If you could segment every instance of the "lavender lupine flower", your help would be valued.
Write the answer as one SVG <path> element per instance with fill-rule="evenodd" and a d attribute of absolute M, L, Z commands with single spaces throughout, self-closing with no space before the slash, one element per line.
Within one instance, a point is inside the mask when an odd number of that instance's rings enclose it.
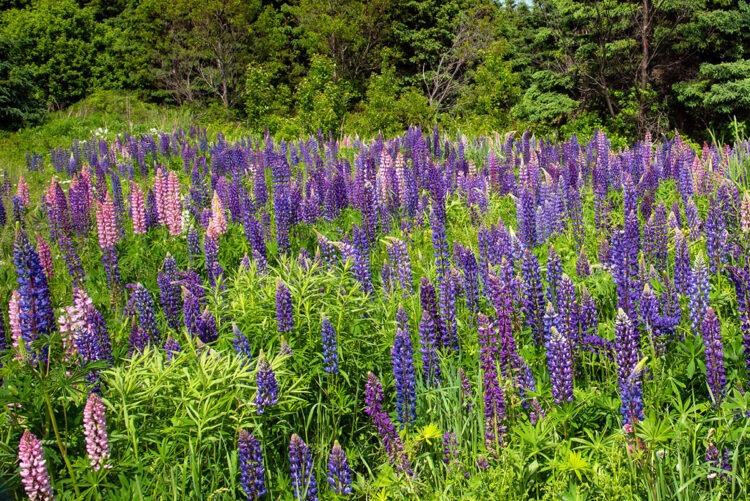
<path fill-rule="evenodd" d="M 583 342 L 579 329 L 579 323 L 580 309 L 577 298 L 575 287 L 572 281 L 567 275 L 563 275 L 560 284 L 558 294 L 558 310 L 560 318 L 560 329 L 563 335 L 571 344 L 572 348 L 577 349 Z"/>
<path fill-rule="evenodd" d="M 273 159 L 270 160 L 272 173 L 274 192 L 273 191 L 274 214 L 276 221 L 276 228 L 278 247 L 280 253 L 286 253 L 289 249 L 289 232 L 291 224 L 290 183 L 291 171 L 284 155 L 274 155 Z"/>
<path fill-rule="evenodd" d="M 725 227 L 724 219 L 719 206 L 712 198 L 709 202 L 709 210 L 705 224 L 706 246 L 708 256 L 709 272 L 713 275 L 719 270 L 724 260 L 724 241 L 723 234 Z"/>
<path fill-rule="evenodd" d="M 294 327 L 293 312 L 293 306 L 291 292 L 284 283 L 277 279 L 276 298 L 276 316 L 278 332 L 283 333 L 292 331 Z"/>
<path fill-rule="evenodd" d="M 436 323 L 428 310 L 423 309 L 422 316 L 419 326 L 420 351 L 423 365 L 423 377 L 426 385 L 438 386 L 442 379 L 441 371 L 437 351 L 437 334 Z"/>
<path fill-rule="evenodd" d="M 689 237 L 691 241 L 696 241 L 701 235 L 702 222 L 698 214 L 698 210 L 692 197 L 691 197 L 685 205 L 685 210 L 688 223 L 689 233 Z"/>
<path fill-rule="evenodd" d="M 462 270 L 464 291 L 465 291 L 467 309 L 473 314 L 477 314 L 479 307 L 479 267 L 473 251 L 463 248 L 460 244 L 456 243 L 455 247 L 456 249 L 457 259 Z"/>
<path fill-rule="evenodd" d="M 643 287 L 640 280 L 639 273 L 639 225 L 637 217 L 633 211 L 626 219 L 625 231 L 618 232 L 613 237 L 611 258 L 614 269 L 613 277 L 617 288 L 618 306 L 624 310 L 632 322 L 638 317 L 638 301 Z"/>
<path fill-rule="evenodd" d="M 339 355 L 338 354 L 338 345 L 337 334 L 333 326 L 327 318 L 323 316 L 322 323 L 322 337 L 323 345 L 324 371 L 328 373 L 337 374 L 339 373 L 338 364 Z"/>
<path fill-rule="evenodd" d="M 22 230 L 17 229 L 13 249 L 13 260 L 17 276 L 19 299 L 18 305 L 19 307 L 21 334 L 28 350 L 30 348 L 30 344 L 40 336 L 49 334 L 56 329 L 54 314 L 51 303 L 49 286 L 37 253 Z M 41 357 L 46 360 L 47 347 Z"/>
<path fill-rule="evenodd" d="M 435 340 L 439 345 L 445 337 L 445 324 L 440 314 L 437 297 L 434 286 L 432 284 L 426 277 L 422 277 L 420 291 L 420 297 L 422 308 L 430 314 L 435 327 Z"/>
<path fill-rule="evenodd" d="M 412 473 L 409 462 L 404 449 L 404 445 L 391 420 L 387 413 L 383 411 L 382 404 L 384 397 L 382 386 L 376 376 L 370 371 L 365 388 L 365 413 L 370 416 L 380 436 L 389 459 L 390 464 L 394 466 L 398 472 L 405 472 L 410 475 Z"/>
<path fill-rule="evenodd" d="M 341 447 L 338 441 L 335 441 L 329 456 L 328 465 L 328 471 L 327 478 L 331 489 L 335 494 L 342 495 L 350 495 L 352 491 L 351 487 L 352 475 L 348 460 L 344 451 Z"/>
<path fill-rule="evenodd" d="M 258 499 L 266 493 L 265 478 L 265 472 L 261 448 L 259 441 L 251 434 L 244 430 L 239 430 L 238 450 L 240 477 L 240 484 L 247 500 L 250 501 Z"/>
<path fill-rule="evenodd" d="M 547 294 L 547 301 L 557 305 L 557 292 L 562 275 L 562 267 L 560 258 L 554 247 L 555 246 L 550 246 L 548 251 L 547 268 L 547 281 L 548 285 Z"/>
<path fill-rule="evenodd" d="M 286 357 L 291 357 L 293 354 L 292 350 L 286 339 L 282 338 L 281 344 L 279 352 L 279 356 Z"/>
<path fill-rule="evenodd" d="M 484 396 L 485 442 L 487 449 L 496 454 L 498 446 L 502 444 L 505 428 L 502 424 L 505 417 L 505 403 L 503 391 L 498 382 L 497 375 L 497 339 L 496 334 L 489 320 L 485 315 L 480 313 L 478 317 L 478 334 L 480 347 L 480 363 L 483 374 Z"/>
<path fill-rule="evenodd" d="M 669 241 L 666 208 L 663 202 L 658 205 L 656 209 L 649 219 L 644 230 L 644 239 L 643 246 L 644 252 L 647 262 L 653 265 L 658 269 L 666 269 L 668 254 L 668 245 Z"/>
<path fill-rule="evenodd" d="M 455 294 L 455 289 L 450 279 L 451 273 L 457 273 L 455 269 L 451 267 L 442 282 L 438 282 L 440 313 L 439 321 L 440 327 L 438 332 L 442 331 L 442 335 L 438 338 L 437 343 L 439 347 L 451 347 L 455 352 L 459 350 L 458 341 Z"/>
<path fill-rule="evenodd" d="M 750 193 L 746 191 L 743 195 L 740 211 L 741 225 L 741 229 L 744 234 L 750 232 Z M 0 218 L 0 224 L 2 221 Z"/>
<path fill-rule="evenodd" d="M 709 302 L 710 284 L 709 273 L 703 255 L 699 254 L 695 259 L 688 288 L 689 306 L 689 312 L 691 321 L 691 325 L 694 331 L 698 331 L 705 316 Z"/>
<path fill-rule="evenodd" d="M 640 370 L 638 366 L 640 357 L 639 350 L 640 335 L 638 330 L 634 328 L 626 313 L 620 307 L 615 325 L 616 359 L 618 367 L 618 384 L 622 403 L 621 410 L 624 425 L 645 419 L 643 411 L 644 405 Z"/>
<path fill-rule="evenodd" d="M 93 305 L 83 290 L 77 289 L 74 294 L 74 309 L 82 313 L 82 324 L 74 330 L 75 346 L 81 358 L 81 363 L 86 364 L 98 361 L 107 361 L 111 363 L 113 359 L 111 349 L 111 343 L 109 333 L 103 316 Z M 93 386 L 93 390 L 98 392 L 98 371 L 91 371 L 85 378 Z"/>
<path fill-rule="evenodd" d="M 131 290 L 131 294 L 127 310 L 131 316 L 137 316 L 138 323 L 148 337 L 148 341 L 157 345 L 161 345 L 161 334 L 158 329 L 156 322 L 155 309 L 153 301 L 149 292 L 141 283 L 127 285 Z"/>
<path fill-rule="evenodd" d="M 590 266 L 585 252 L 585 248 L 582 246 L 576 264 L 576 272 L 579 278 L 584 278 L 592 273 L 591 272 Z"/>
<path fill-rule="evenodd" d="M 396 328 L 396 334 L 391 352 L 392 364 L 397 396 L 396 400 L 398 419 L 402 426 L 413 423 L 416 418 L 416 374 L 414 365 L 412 344 L 408 329 L 400 326 Z M 404 311 L 401 308 L 399 312 Z"/>
<path fill-rule="evenodd" d="M 143 352 L 148 344 L 148 336 L 146 332 L 134 322 L 131 328 L 131 332 L 129 338 L 129 343 L 130 347 L 129 354 L 131 356 L 137 352 Z"/>
<path fill-rule="evenodd" d="M 216 341 L 218 338 L 218 334 L 216 320 L 214 316 L 206 306 L 198 321 L 198 336 L 201 341 L 207 344 Z"/>
<path fill-rule="evenodd" d="M 173 337 L 169 336 L 166 341 L 164 345 L 164 349 L 166 353 L 166 357 L 167 361 L 171 360 L 175 355 L 181 351 L 181 346 Z"/>
<path fill-rule="evenodd" d="M 372 281 L 370 267 L 370 244 L 366 232 L 358 226 L 356 224 L 353 228 L 354 266 L 354 273 L 357 280 L 361 285 L 364 293 L 373 293 Z"/>
<path fill-rule="evenodd" d="M 94 471 L 98 471 L 102 468 L 111 468 L 111 465 L 106 464 L 110 456 L 109 443 L 107 433 L 105 410 L 104 404 L 96 393 L 91 393 L 89 396 L 83 412 L 84 433 L 86 444 L 86 448 L 90 464 Z"/>
<path fill-rule="evenodd" d="M 249 342 L 247 338 L 244 333 L 240 330 L 233 321 L 232 326 L 234 335 L 233 344 L 234 349 L 236 354 L 240 357 L 248 360 L 251 356 L 251 347 Z"/>
<path fill-rule="evenodd" d="M 278 383 L 274 372 L 266 357 L 261 353 L 258 360 L 258 369 L 256 379 L 257 392 L 254 401 L 257 408 L 257 414 L 263 414 L 266 407 L 277 404 L 278 400 Z"/>
<path fill-rule="evenodd" d="M 406 244 L 401 240 L 389 237 L 389 243 L 385 244 L 389 256 L 390 270 L 397 278 L 404 297 L 410 296 L 414 290 L 411 263 Z"/>
<path fill-rule="evenodd" d="M 570 340 L 565 338 L 554 326 L 551 329 L 550 338 L 547 349 L 547 359 L 554 403 L 559 405 L 564 402 L 572 402 L 574 398 L 573 393 L 573 363 Z"/>
<path fill-rule="evenodd" d="M 453 473 L 455 471 L 462 471 L 465 478 L 469 479 L 469 473 L 465 469 L 461 463 L 460 454 L 460 445 L 455 432 L 445 432 L 442 439 L 443 449 L 443 457 L 442 459 L 447 468 L 449 473 Z"/>
<path fill-rule="evenodd" d="M 740 327 L 742 334 L 746 369 L 746 373 L 750 374 L 750 270 L 747 268 L 742 268 L 731 266 L 728 269 L 730 278 L 734 284 L 736 293 L 738 308 L 740 319 Z"/>
<path fill-rule="evenodd" d="M 0 198 L 0 228 L 4 227 L 7 222 L 7 211 L 1 197 Z"/>
<path fill-rule="evenodd" d="M 291 438 L 289 449 L 290 468 L 294 498 L 301 501 L 318 501 L 318 491 L 311 452 L 306 443 L 295 433 Z"/>
<path fill-rule="evenodd" d="M 220 264 L 218 258 L 219 249 L 217 239 L 207 233 L 204 239 L 204 246 L 206 270 L 211 286 L 215 288 L 224 272 L 223 268 Z"/>
<path fill-rule="evenodd" d="M 18 450 L 18 457 L 20 465 L 20 477 L 26 493 L 30 500 L 37 501 L 50 501 L 54 500 L 54 495 L 41 442 L 37 437 L 27 430 L 25 430 L 21 439 Z"/>
<path fill-rule="evenodd" d="M 674 284 L 680 294 L 687 294 L 690 287 L 691 277 L 691 272 L 690 257 L 688 245 L 684 235 L 681 230 L 676 229 L 674 238 L 675 244 Z"/>
<path fill-rule="evenodd" d="M 430 218 L 430 224 L 432 228 L 432 240 L 435 257 L 437 279 L 438 285 L 442 282 L 446 276 L 449 264 L 449 257 L 448 246 L 445 228 L 443 222 L 437 213 L 433 211 Z"/>
<path fill-rule="evenodd" d="M 522 241 L 527 248 L 532 248 L 537 242 L 535 210 L 535 196 L 532 188 L 527 187 L 523 189 L 520 199 L 520 205 L 519 232 Z"/>
<path fill-rule="evenodd" d="M 522 299 L 523 303 L 522 308 L 527 323 L 531 328 L 534 340 L 537 344 L 541 344 L 542 340 L 544 305 L 544 297 L 541 278 L 538 261 L 533 253 L 527 249 L 524 253 L 522 264 L 523 281 L 522 292 Z"/>
<path fill-rule="evenodd" d="M 725 392 L 726 382 L 722 339 L 720 326 L 718 317 L 713 309 L 709 307 L 702 323 L 702 331 L 705 349 L 705 361 L 708 385 L 713 399 L 717 406 L 720 402 Z"/>

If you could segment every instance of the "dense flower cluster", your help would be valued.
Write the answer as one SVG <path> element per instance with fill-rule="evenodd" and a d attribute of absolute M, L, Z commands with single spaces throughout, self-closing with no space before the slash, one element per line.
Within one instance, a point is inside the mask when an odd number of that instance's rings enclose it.
<path fill-rule="evenodd" d="M 240 476 L 240 484 L 246 496 L 248 501 L 255 500 L 266 494 L 265 475 L 265 471 L 260 443 L 253 435 L 244 430 L 239 430 L 238 449 Z"/>

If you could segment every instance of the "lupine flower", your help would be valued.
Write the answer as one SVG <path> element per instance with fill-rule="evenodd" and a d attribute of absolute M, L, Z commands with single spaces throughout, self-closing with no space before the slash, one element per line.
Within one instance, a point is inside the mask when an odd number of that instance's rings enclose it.
<path fill-rule="evenodd" d="M 699 254 L 695 259 L 693 268 L 690 276 L 690 280 L 688 288 L 689 306 L 688 310 L 690 315 L 691 325 L 694 331 L 698 331 L 704 318 L 709 304 L 710 284 L 709 275 L 703 255 Z"/>
<path fill-rule="evenodd" d="M 235 323 L 232 323 L 232 326 L 234 335 L 233 344 L 235 352 L 238 356 L 247 359 L 251 358 L 251 347 L 249 342 L 247 338 L 243 332 L 239 329 Z"/>
<path fill-rule="evenodd" d="M 576 348 L 583 343 L 579 329 L 579 307 L 575 287 L 572 281 L 567 275 L 563 275 L 559 288 L 558 295 L 558 308 L 560 319 L 560 328 L 563 335 L 571 344 L 572 348 Z"/>
<path fill-rule="evenodd" d="M 585 248 L 581 247 L 578 259 L 576 263 L 576 273 L 580 278 L 584 278 L 592 273 L 591 272 L 590 266 L 585 252 Z"/>
<path fill-rule="evenodd" d="M 323 316 L 322 325 L 323 355 L 324 357 L 324 371 L 328 373 L 337 374 L 339 373 L 338 366 L 338 347 L 337 334 L 333 326 L 327 318 Z"/>
<path fill-rule="evenodd" d="M 423 365 L 423 376 L 425 384 L 429 385 L 438 386 L 442 379 L 441 372 L 437 350 L 437 333 L 436 324 L 432 316 L 429 311 L 423 310 L 419 328 L 420 351 Z"/>
<path fill-rule="evenodd" d="M 294 327 L 293 312 L 293 306 L 291 293 L 284 283 L 277 279 L 276 300 L 276 316 L 278 332 L 283 333 L 292 331 Z"/>
<path fill-rule="evenodd" d="M 640 372 L 638 366 L 640 357 L 639 350 L 639 332 L 633 326 L 627 315 L 623 310 L 619 308 L 615 326 L 616 358 L 618 369 L 618 383 L 622 402 L 621 411 L 623 418 L 623 423 L 632 425 L 633 422 L 645 419 L 643 411 L 644 406 Z"/>
<path fill-rule="evenodd" d="M 746 192 L 743 195 L 740 212 L 741 214 L 741 228 L 743 233 L 747 233 L 750 232 L 750 193 Z"/>
<path fill-rule="evenodd" d="M 402 427 L 414 421 L 416 417 L 416 376 L 413 358 L 413 350 L 411 340 L 408 329 L 400 326 L 396 328 L 396 334 L 391 352 L 392 364 L 397 396 L 397 414 Z M 399 309 L 400 313 L 404 309 Z"/>
<path fill-rule="evenodd" d="M 442 459 L 448 470 L 451 474 L 455 471 L 462 471 L 465 478 L 469 479 L 469 474 L 463 466 L 461 462 L 460 453 L 460 445 L 455 432 L 445 432 L 442 439 L 443 449 L 443 457 Z"/>
<path fill-rule="evenodd" d="M 365 413 L 370 416 L 383 442 L 384 447 L 389 457 L 390 464 L 394 466 L 398 472 L 406 472 L 411 475 L 410 463 L 406 455 L 403 443 L 392 422 L 387 413 L 383 411 L 382 404 L 384 397 L 381 383 L 373 373 L 369 371 L 367 382 L 365 388 Z"/>
<path fill-rule="evenodd" d="M 527 324 L 531 327 L 533 338 L 537 344 L 541 344 L 542 340 L 544 305 L 544 298 L 539 264 L 534 254 L 527 249 L 523 255 L 522 269 L 523 277 L 523 290 L 522 294 L 523 302 L 523 311 Z"/>
<path fill-rule="evenodd" d="M 146 233 L 148 228 L 147 223 L 147 216 L 144 195 L 139 185 L 131 181 L 130 185 L 131 187 L 130 193 L 131 215 L 133 222 L 133 233 L 137 235 L 144 234 Z"/>
<path fill-rule="evenodd" d="M 111 468 L 111 465 L 106 464 L 110 456 L 109 443 L 107 433 L 105 410 L 104 404 L 96 393 L 91 393 L 88 398 L 83 414 L 84 433 L 86 444 L 86 448 L 90 463 L 94 471 L 98 471 L 102 468 Z"/>
<path fill-rule="evenodd" d="M 19 445 L 18 454 L 20 466 L 20 477 L 26 493 L 30 500 L 37 501 L 50 501 L 54 499 L 54 495 L 41 442 L 38 438 L 26 429 L 23 434 Z"/>
<path fill-rule="evenodd" d="M 256 376 L 256 380 L 257 392 L 254 401 L 259 415 L 264 413 L 266 407 L 277 404 L 278 400 L 278 383 L 274 372 L 265 356 L 261 353 L 258 359 L 258 370 Z"/>
<path fill-rule="evenodd" d="M 674 283 L 678 291 L 683 294 L 687 293 L 690 287 L 691 277 L 691 270 L 689 248 L 686 240 L 681 230 L 675 229 L 675 246 L 674 273 Z"/>
<path fill-rule="evenodd" d="M 30 197 L 29 186 L 25 180 L 23 175 L 20 175 L 17 184 L 17 193 L 22 202 L 24 206 L 30 206 Z"/>
<path fill-rule="evenodd" d="M 389 256 L 390 269 L 397 278 L 404 297 L 410 296 L 414 290 L 411 263 L 406 244 L 401 240 L 393 238 L 389 238 L 389 242 L 385 245 Z"/>
<path fill-rule="evenodd" d="M 573 391 L 573 362 L 570 344 L 570 340 L 565 338 L 553 325 L 551 332 L 547 350 L 547 359 L 554 403 L 559 405 L 564 402 L 572 402 L 574 398 Z"/>
<path fill-rule="evenodd" d="M 311 452 L 306 443 L 295 433 L 291 437 L 289 449 L 290 469 L 294 498 L 301 501 L 318 501 L 318 491 Z"/>
<path fill-rule="evenodd" d="M 258 499 L 266 493 L 265 478 L 265 472 L 261 448 L 259 441 L 251 434 L 244 430 L 239 430 L 238 449 L 240 476 L 240 484 L 246 496 L 248 501 Z"/>
<path fill-rule="evenodd" d="M 160 301 L 166 318 L 171 329 L 178 330 L 180 326 L 180 314 L 182 307 L 182 303 L 177 275 L 178 271 L 175 259 L 168 253 L 165 259 L 163 270 L 157 274 L 157 283 L 160 293 Z"/>
<path fill-rule="evenodd" d="M 554 246 L 550 246 L 548 251 L 547 270 L 547 281 L 548 285 L 547 294 L 547 301 L 557 304 L 557 292 L 562 275 L 562 267 L 560 258 L 555 249 Z"/>
<path fill-rule="evenodd" d="M 154 303 L 148 290 L 140 283 L 128 285 L 131 290 L 131 296 L 126 311 L 132 316 L 137 317 L 138 323 L 148 337 L 149 342 L 159 345 L 161 344 L 161 334 L 158 329 L 156 322 Z"/>
<path fill-rule="evenodd" d="M 82 290 L 76 289 L 74 299 L 74 308 L 83 312 L 83 324 L 75 330 L 75 346 L 83 364 L 99 361 L 107 361 L 111 363 L 112 357 L 110 336 L 103 315 L 96 309 Z M 93 387 L 93 391 L 98 391 L 98 371 L 91 371 L 85 378 Z"/>
<path fill-rule="evenodd" d="M 175 355 L 181 351 L 181 346 L 173 337 L 169 336 L 166 341 L 164 345 L 164 349 L 166 353 L 166 357 L 167 361 L 171 360 Z"/>
<path fill-rule="evenodd" d="M 41 265 L 44 270 L 48 282 L 54 277 L 54 271 L 51 250 L 49 245 L 44 238 L 37 234 L 37 249 Z"/>
<path fill-rule="evenodd" d="M 224 213 L 224 208 L 217 192 L 215 190 L 214 193 L 211 205 L 211 219 L 206 231 L 206 235 L 215 238 L 227 232 L 227 222 Z"/>
<path fill-rule="evenodd" d="M 293 354 L 292 350 L 286 339 L 281 338 L 283 339 L 282 340 L 279 352 L 279 356 L 284 356 L 284 357 L 288 356 L 291 357 Z"/>
<path fill-rule="evenodd" d="M 480 313 L 478 317 L 478 332 L 480 348 L 480 363 L 483 373 L 484 396 L 485 442 L 486 446 L 493 454 L 498 452 L 497 447 L 503 443 L 503 436 L 506 428 L 502 425 L 505 417 L 505 403 L 503 391 L 498 382 L 496 369 L 497 361 L 497 341 L 496 334 L 487 317 Z"/>
<path fill-rule="evenodd" d="M 205 254 L 206 270 L 211 286 L 215 287 L 223 274 L 224 271 L 218 260 L 218 255 L 219 251 L 218 242 L 215 238 L 207 233 L 204 239 L 204 250 Z"/>
<path fill-rule="evenodd" d="M 28 350 L 30 344 L 40 336 L 49 334 L 56 329 L 54 314 L 51 303 L 49 286 L 37 252 L 30 243 L 22 230 L 17 229 L 14 242 L 13 259 L 17 276 L 18 290 L 18 302 L 21 333 Z M 45 354 L 42 359 L 46 359 Z"/>
<path fill-rule="evenodd" d="M 188 255 L 191 261 L 201 254 L 200 239 L 198 232 L 195 227 L 191 226 L 188 231 L 187 235 L 187 239 Z"/>
<path fill-rule="evenodd" d="M 709 208 L 707 218 L 705 223 L 706 243 L 706 247 L 708 256 L 709 270 L 712 275 L 718 271 L 724 259 L 723 239 L 722 235 L 725 228 L 725 224 L 723 216 L 719 207 L 712 198 L 709 202 Z"/>
<path fill-rule="evenodd" d="M 709 307 L 702 323 L 702 331 L 705 348 L 705 361 L 708 385 L 715 403 L 717 404 L 721 401 L 725 391 L 726 383 L 723 348 L 720 325 L 718 317 L 713 309 Z"/>
<path fill-rule="evenodd" d="M 328 473 L 327 478 L 331 489 L 335 494 L 342 495 L 350 495 L 352 491 L 351 486 L 352 479 L 351 470 L 348 460 L 344 451 L 341 447 L 338 441 L 335 441 L 329 456 L 328 465 Z"/>

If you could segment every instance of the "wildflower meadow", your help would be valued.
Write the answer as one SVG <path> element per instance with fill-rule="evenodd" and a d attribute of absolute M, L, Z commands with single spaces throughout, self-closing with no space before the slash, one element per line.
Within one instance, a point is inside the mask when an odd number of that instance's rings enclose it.
<path fill-rule="evenodd" d="M 230 137 L 195 127 L 134 135 L 107 131 L 48 151 L 29 151 L 26 165 L 9 165 L 0 181 L 0 498 L 41 500 L 400 499 L 689 500 L 748 499 L 750 439 L 750 140 L 697 145 L 680 136 L 644 137 L 627 147 L 614 146 L 603 132 L 565 139 L 514 132 L 474 137 L 412 127 L 400 136 L 369 138 L 314 135 L 286 141 L 270 135 Z"/>

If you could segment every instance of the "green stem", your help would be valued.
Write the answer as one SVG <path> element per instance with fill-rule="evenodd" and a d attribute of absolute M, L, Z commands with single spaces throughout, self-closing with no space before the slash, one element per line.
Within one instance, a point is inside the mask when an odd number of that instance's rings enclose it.
<path fill-rule="evenodd" d="M 49 396 L 45 387 L 44 393 L 44 397 L 55 435 L 58 446 L 69 473 L 73 481 L 73 485 L 77 498 L 80 497 L 80 493 L 76 477 L 59 433 L 57 423 Z"/>

